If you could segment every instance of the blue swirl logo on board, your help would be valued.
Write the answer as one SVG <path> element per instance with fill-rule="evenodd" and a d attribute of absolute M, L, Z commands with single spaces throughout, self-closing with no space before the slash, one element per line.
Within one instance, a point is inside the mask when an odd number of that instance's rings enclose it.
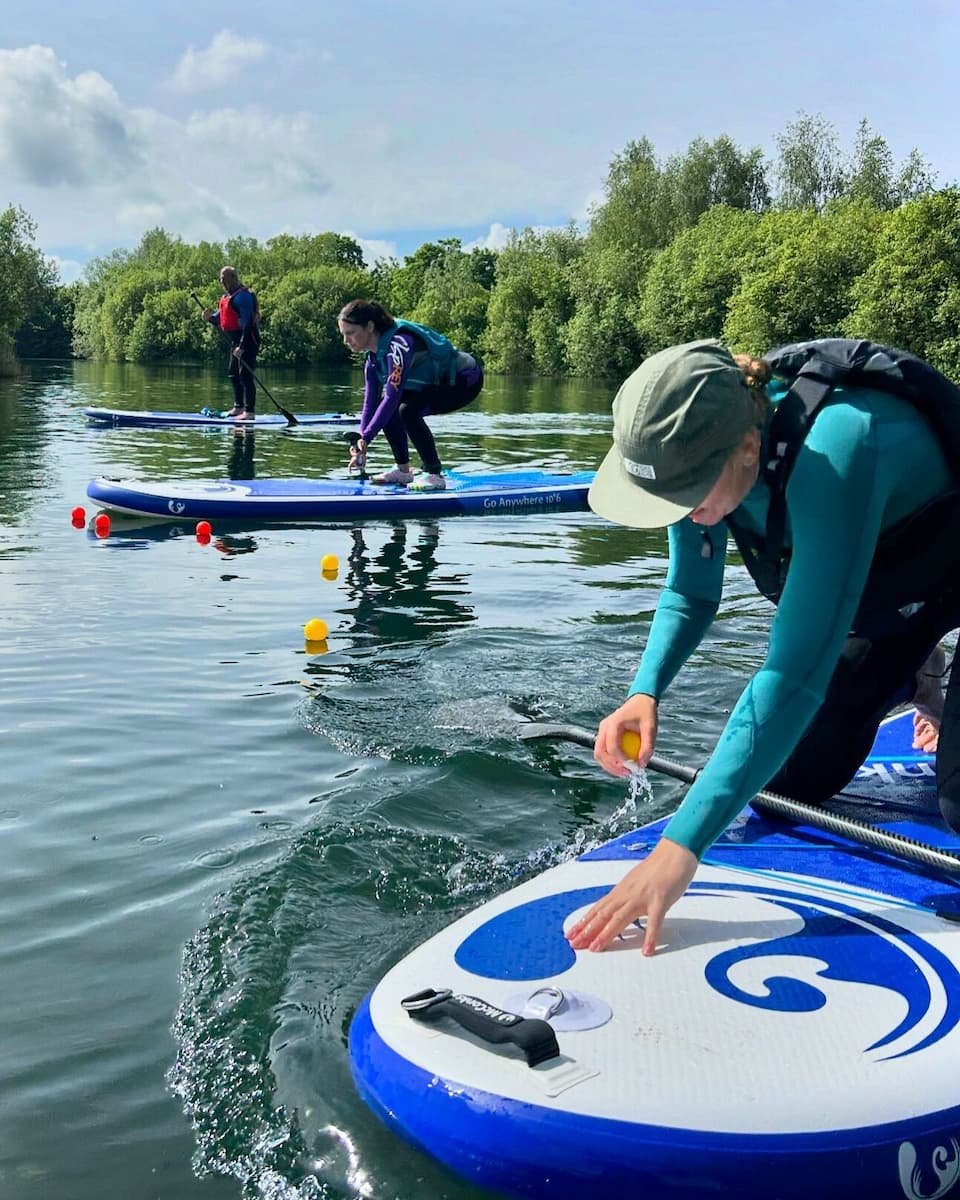
<path fill-rule="evenodd" d="M 907 1046 L 886 1057 L 898 1058 L 923 1050 L 944 1038 L 960 1022 L 960 974 L 949 959 L 916 934 L 876 914 L 868 913 L 838 901 L 762 887 L 747 887 L 729 884 L 705 884 L 696 889 L 702 894 L 750 893 L 798 916 L 803 926 L 795 932 L 754 945 L 739 947 L 720 953 L 708 962 L 704 978 L 717 992 L 739 1002 L 770 1011 L 791 1012 L 814 1012 L 827 1004 L 826 991 L 807 981 L 776 974 L 764 979 L 766 994 L 758 995 L 735 986 L 729 975 L 734 967 L 745 962 L 775 956 L 803 956 L 826 964 L 816 972 L 820 978 L 882 988 L 897 994 L 906 1002 L 906 1013 L 898 1025 L 864 1049 L 868 1051 L 880 1050 L 904 1039 Z M 928 975 L 920 966 L 921 961 L 942 984 L 944 1010 L 935 1027 L 924 1035 L 918 1032 L 935 1002 Z"/>
<path fill-rule="evenodd" d="M 709 960 L 704 971 L 705 981 L 717 993 L 734 1002 L 769 1011 L 789 1013 L 814 1013 L 828 1005 L 828 992 L 809 979 L 784 973 L 784 958 L 814 960 L 817 978 L 880 988 L 902 997 L 907 1010 L 897 1024 L 864 1050 L 877 1051 L 899 1044 L 886 1058 L 898 1058 L 924 1050 L 946 1037 L 960 1023 L 960 973 L 949 959 L 921 937 L 887 919 L 837 900 L 766 886 L 694 882 L 689 892 L 719 899 L 734 894 L 747 895 L 779 907 L 799 919 L 800 927 L 783 936 L 723 951 Z M 608 886 L 570 890 L 533 900 L 493 917 L 463 940 L 454 957 L 459 967 L 481 977 L 519 982 L 555 978 L 573 967 L 577 957 L 562 934 L 565 921 L 572 913 L 608 893 Z M 766 958 L 778 960 L 760 991 L 747 991 L 733 982 L 732 973 L 743 964 L 761 961 Z M 933 1028 L 927 1028 L 933 1009 L 943 1008 Z M 931 976 L 940 982 L 941 995 L 935 995 Z"/>

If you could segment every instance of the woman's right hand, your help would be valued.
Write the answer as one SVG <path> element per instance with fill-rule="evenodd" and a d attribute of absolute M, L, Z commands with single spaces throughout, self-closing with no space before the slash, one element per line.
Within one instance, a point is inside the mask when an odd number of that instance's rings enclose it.
<path fill-rule="evenodd" d="M 349 453 L 350 458 L 349 465 L 349 470 L 363 470 L 366 462 L 366 444 L 363 438 L 359 438 L 350 444 Z"/>
<path fill-rule="evenodd" d="M 658 706 L 655 698 L 647 694 L 639 693 L 630 697 L 616 710 L 601 721 L 598 727 L 594 750 L 595 759 L 611 775 L 628 778 L 635 761 L 630 759 L 630 766 L 621 746 L 621 740 L 625 732 L 632 731 L 640 737 L 640 750 L 634 764 L 644 768 L 654 752 L 658 727 Z"/>

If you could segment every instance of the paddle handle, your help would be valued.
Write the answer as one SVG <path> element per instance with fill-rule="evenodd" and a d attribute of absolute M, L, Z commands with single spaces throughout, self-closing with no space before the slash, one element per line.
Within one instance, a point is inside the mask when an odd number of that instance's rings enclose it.
<path fill-rule="evenodd" d="M 750 803 L 756 808 L 824 831 L 953 875 L 960 874 L 960 857 L 931 845 L 897 833 L 878 829 L 868 823 L 849 816 L 844 816 L 764 790 L 757 793 Z M 572 725 L 532 723 L 521 728 L 520 737 L 526 740 L 549 739 L 566 741 L 592 749 L 597 735 L 587 729 Z M 654 755 L 646 765 L 651 769 L 689 784 L 697 778 L 699 770 Z"/>

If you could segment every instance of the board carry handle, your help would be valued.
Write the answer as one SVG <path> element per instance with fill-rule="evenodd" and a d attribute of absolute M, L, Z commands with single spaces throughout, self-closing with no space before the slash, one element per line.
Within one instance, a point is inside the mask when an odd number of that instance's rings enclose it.
<path fill-rule="evenodd" d="M 960 875 L 960 856 L 895 832 L 882 830 L 855 818 L 838 814 L 764 790 L 757 793 L 750 803 L 755 808 L 821 830 L 954 876 Z M 573 725 L 538 723 L 532 722 L 520 727 L 520 738 L 526 740 L 549 739 L 566 741 L 591 749 L 595 746 L 596 735 L 592 731 Z M 699 770 L 653 755 L 647 764 L 648 768 L 689 784 L 697 778 Z"/>
<path fill-rule="evenodd" d="M 429 988 L 402 999 L 401 1005 L 411 1018 L 427 1023 L 447 1018 L 490 1045 L 513 1044 L 523 1052 L 528 1066 L 532 1067 L 559 1056 L 560 1052 L 554 1030 L 545 1020 L 522 1017 L 505 1011 L 478 997 L 454 993 L 449 989 L 435 989 Z"/>

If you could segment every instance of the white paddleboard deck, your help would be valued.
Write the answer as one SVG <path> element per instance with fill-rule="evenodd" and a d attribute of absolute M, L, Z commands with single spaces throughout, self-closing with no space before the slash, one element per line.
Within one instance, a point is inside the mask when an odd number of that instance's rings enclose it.
<path fill-rule="evenodd" d="M 547 871 L 477 909 L 419 947 L 390 970 L 358 1013 L 351 1031 L 352 1068 L 363 1096 L 397 1131 L 481 1185 L 520 1195 L 684 1197 L 735 1195 L 741 1200 L 797 1200 L 858 1194 L 914 1200 L 960 1194 L 960 938 L 958 882 L 811 829 L 773 822 L 747 811 L 706 855 L 694 883 L 669 914 L 657 955 L 642 957 L 640 929 L 632 929 L 603 954 L 573 953 L 562 933 L 653 847 L 662 821 Z M 400 1002 L 423 989 L 447 989 L 523 1015 L 542 1013 L 545 986 L 562 996 L 554 1021 L 559 1056 L 531 1068 L 515 1048 L 492 1047 L 447 1019 L 427 1024 L 411 1018 Z M 876 800 L 886 796 L 918 812 L 884 826 L 960 853 L 960 841 L 930 822 L 932 764 L 906 745 L 909 717 L 887 727 L 853 791 Z"/>

